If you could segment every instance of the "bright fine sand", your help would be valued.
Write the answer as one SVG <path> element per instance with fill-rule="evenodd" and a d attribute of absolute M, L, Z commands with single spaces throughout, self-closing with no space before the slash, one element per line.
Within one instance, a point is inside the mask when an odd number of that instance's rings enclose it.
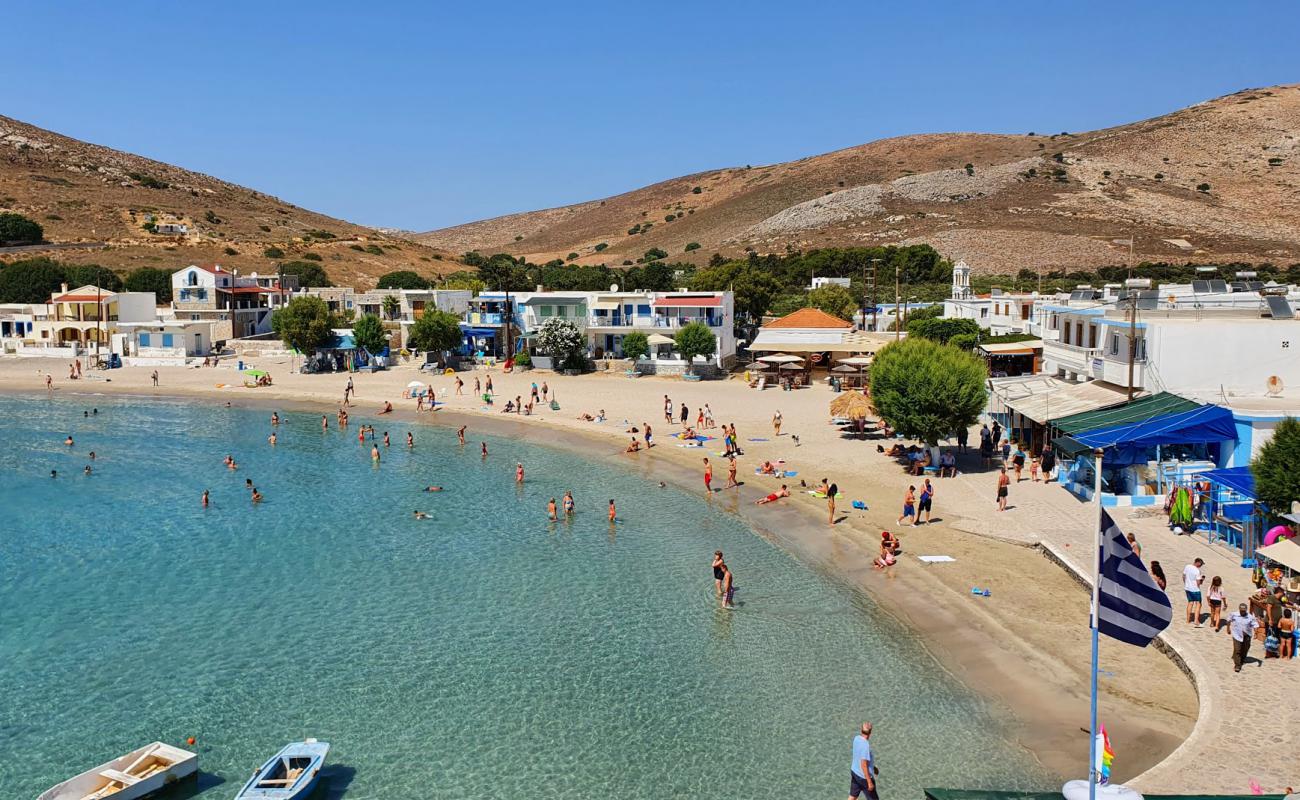
<path fill-rule="evenodd" d="M 477 428 L 580 451 L 589 457 L 630 460 L 649 482 L 671 482 L 702 493 L 702 456 L 713 460 L 715 491 L 727 483 L 721 438 L 702 449 L 678 447 L 671 435 L 682 428 L 664 423 L 663 395 L 672 397 L 675 418 L 684 402 L 694 423 L 697 409 L 707 401 L 717 423 L 735 423 L 745 455 L 739 459 L 739 488 L 716 491 L 712 501 L 744 518 L 753 528 L 814 567 L 856 586 L 918 633 L 955 678 L 980 691 L 1007 710 L 1024 746 L 1054 775 L 1085 778 L 1088 742 L 1088 594 L 1073 577 L 1034 548 L 967 531 L 997 531 L 993 474 L 979 474 L 977 460 L 963 456 L 959 466 L 977 471 L 936 481 L 934 523 L 914 528 L 895 525 L 907 484 L 920 482 L 875 449 L 882 439 L 846 440 L 829 421 L 827 405 L 835 397 L 824 384 L 794 392 L 752 390 L 739 380 L 689 382 L 667 378 L 630 379 L 617 372 L 565 377 L 544 371 L 504 374 L 499 370 L 458 373 L 466 383 L 464 396 L 454 396 L 452 377 L 424 375 L 405 365 L 384 372 L 352 375 L 357 394 L 351 410 L 355 417 L 370 417 L 390 400 L 396 420 L 416 420 L 414 401 L 401 398 L 410 380 L 427 381 L 446 405 L 417 417 L 424 424 L 467 425 L 471 444 Z M 186 398 L 241 406 L 316 408 L 332 418 L 341 402 L 348 376 L 291 374 L 288 358 L 244 359 L 273 376 L 274 386 L 248 390 L 229 361 L 217 368 L 159 367 L 160 387 L 151 387 L 151 367 L 96 371 L 77 381 L 67 380 L 67 362 L 41 359 L 0 359 L 0 391 L 44 393 L 47 373 L 53 375 L 56 394 L 95 393 Z M 1116 744 L 1115 779 L 1129 780 L 1168 756 L 1192 730 L 1198 707 L 1195 689 L 1174 662 L 1157 650 L 1112 646 L 1103 648 L 1101 717 Z M 1020 525 L 1040 514 L 1042 527 L 1058 519 L 1061 488 L 1027 482 L 1012 487 L 1012 513 Z M 546 382 L 562 408 L 527 417 L 499 413 L 508 398 L 527 397 L 532 382 Z M 881 529 L 898 532 L 905 552 L 888 574 L 871 569 Z M 800 491 L 799 480 L 815 486 L 824 476 L 842 489 L 834 527 L 827 524 L 827 504 Z M 655 448 L 632 455 L 621 452 L 631 437 L 623 420 L 640 428 L 648 421 L 653 426 Z M 779 480 L 753 474 L 766 459 L 784 459 L 798 477 Z M 488 411 L 472 393 L 474 378 L 492 375 L 497 405 Z M 753 501 L 788 483 L 794 497 L 763 507 Z M 928 565 L 914 558 L 926 554 L 952 555 L 956 562 Z M 781 437 L 774 436 L 771 417 L 779 409 L 784 419 Z M 1077 504 L 1075 524 L 1095 513 L 1091 506 Z M 578 421 L 583 412 L 595 415 L 603 409 L 606 423 Z M 971 596 L 972 586 L 992 589 L 989 597 Z M 851 509 L 852 500 L 866 501 L 869 511 Z"/>

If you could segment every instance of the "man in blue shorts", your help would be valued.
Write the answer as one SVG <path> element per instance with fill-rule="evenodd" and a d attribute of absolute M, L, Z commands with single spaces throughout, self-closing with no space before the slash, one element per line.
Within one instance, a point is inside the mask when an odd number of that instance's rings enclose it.
<path fill-rule="evenodd" d="M 1193 563 L 1185 566 L 1183 573 L 1184 588 L 1187 601 L 1187 622 L 1197 627 L 1201 627 L 1201 621 L 1200 617 L 1202 601 L 1201 587 L 1204 577 L 1201 568 L 1204 564 L 1202 559 L 1196 558 Z"/>
<path fill-rule="evenodd" d="M 878 773 L 869 740 L 872 733 L 872 723 L 864 722 L 861 727 L 860 734 L 854 738 L 852 749 L 851 778 L 849 800 L 856 800 L 861 795 L 870 800 L 878 800 L 875 777 Z"/>

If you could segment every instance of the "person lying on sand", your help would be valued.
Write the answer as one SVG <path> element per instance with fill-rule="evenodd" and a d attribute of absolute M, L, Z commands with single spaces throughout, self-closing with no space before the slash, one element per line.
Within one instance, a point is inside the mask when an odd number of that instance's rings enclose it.
<path fill-rule="evenodd" d="M 761 505 L 773 502 L 781 498 L 789 497 L 790 493 L 786 485 L 783 484 L 778 492 L 772 493 L 754 502 L 758 505 Z"/>
<path fill-rule="evenodd" d="M 760 475 L 767 475 L 776 476 L 778 473 L 778 467 L 770 460 L 764 462 L 760 470 Z"/>
<path fill-rule="evenodd" d="M 575 418 L 581 421 L 594 422 L 596 418 L 587 412 L 582 413 Z"/>

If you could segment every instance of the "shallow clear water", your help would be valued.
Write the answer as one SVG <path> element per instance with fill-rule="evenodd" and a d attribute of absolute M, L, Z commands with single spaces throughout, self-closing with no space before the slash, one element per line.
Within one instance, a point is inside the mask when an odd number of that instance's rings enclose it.
<path fill-rule="evenodd" d="M 203 797 L 232 797 L 250 770 L 287 741 L 311 735 L 333 743 L 330 794 L 350 798 L 599 797 L 844 797 L 851 737 L 861 719 L 874 720 L 885 795 L 918 798 L 921 785 L 1041 787 L 1048 781 L 1027 754 L 1000 738 L 989 709 L 927 657 L 908 633 L 852 590 L 810 570 L 698 497 L 651 487 L 628 471 L 534 445 L 490 437 L 491 456 L 480 460 L 476 436 L 462 453 L 451 430 L 419 424 L 413 452 L 403 446 L 407 424 L 380 419 L 394 439 L 377 468 L 353 431 L 321 433 L 318 414 L 285 413 L 277 448 L 267 445 L 269 412 L 145 400 L 0 398 L 0 798 L 21 798 L 148 741 L 198 737 Z M 717 610 L 708 561 L 721 547 L 737 574 L 739 609 Z M 580 510 L 572 523 L 547 523 L 544 504 L 572 487 Z M 603 517 L 608 498 L 616 497 L 622 522 L 611 529 Z M 250 477 L 268 499 L 253 508 L 242 485 Z M 512 480 L 517 459 L 529 470 L 522 491 Z M 98 452 L 92 477 L 82 475 L 89 449 Z M 220 463 L 227 452 L 240 462 L 234 473 Z M 211 488 L 212 508 L 199 507 L 202 489 Z M 419 492 L 430 483 L 447 487 L 440 495 Z"/>

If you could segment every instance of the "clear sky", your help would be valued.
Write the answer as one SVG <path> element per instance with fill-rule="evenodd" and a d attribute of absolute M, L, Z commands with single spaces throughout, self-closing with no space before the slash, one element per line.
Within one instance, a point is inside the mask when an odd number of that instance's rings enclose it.
<path fill-rule="evenodd" d="M 201 171 L 358 223 L 420 230 L 606 196 L 657 181 L 717 167 L 789 160 L 905 133 L 949 131 L 1050 132 L 1087 130 L 1149 117 L 1243 88 L 1300 81 L 1299 8 L 1294 2 L 971 2 L 619 2 L 300 2 L 110 3 L 99 0 L 16 1 L 5 14 L 0 113 L 69 135 Z"/>

